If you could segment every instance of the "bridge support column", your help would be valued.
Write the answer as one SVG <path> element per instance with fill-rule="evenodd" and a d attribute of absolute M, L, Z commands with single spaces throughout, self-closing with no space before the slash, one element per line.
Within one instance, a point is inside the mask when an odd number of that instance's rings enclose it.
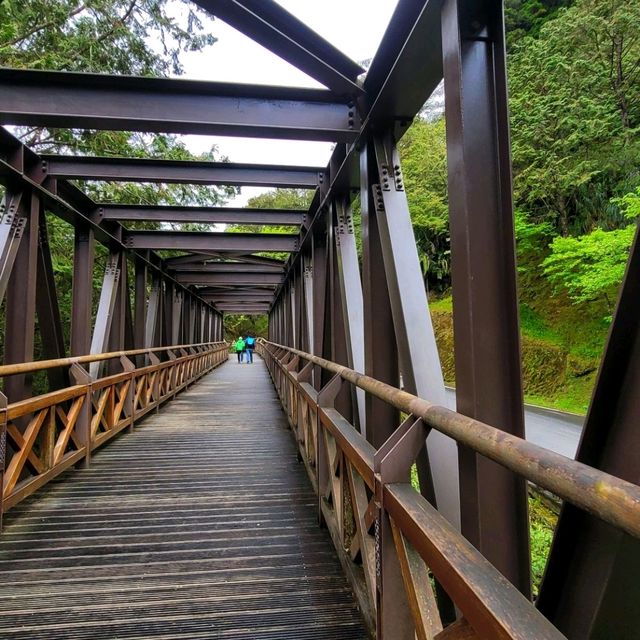
<path fill-rule="evenodd" d="M 120 275 L 119 262 L 119 258 L 118 254 L 112 253 L 107 260 L 93 334 L 91 342 L 90 353 L 95 354 L 104 352 L 107 348 L 117 296 L 117 288 Z M 99 377 L 100 363 L 91 363 L 90 368 L 91 376 L 95 379 Z"/>
<path fill-rule="evenodd" d="M 361 280 L 352 215 L 349 202 L 346 198 L 339 198 L 334 203 L 336 218 L 335 243 L 339 284 L 339 289 L 336 293 L 340 294 L 342 305 L 343 325 L 346 344 L 347 363 L 349 367 L 364 373 L 364 338 L 363 297 Z M 361 433 L 365 435 L 365 393 L 358 388 L 355 392 L 355 400 L 358 423 Z"/>
<path fill-rule="evenodd" d="M 66 351 L 52 262 L 45 216 L 41 215 L 39 219 L 39 237 L 36 294 L 36 311 L 41 337 L 42 359 L 54 359 L 66 357 Z M 63 388 L 69 385 L 68 371 L 58 368 L 47 370 L 49 391 Z"/>
<path fill-rule="evenodd" d="M 139 259 L 135 261 L 135 277 L 134 304 L 135 308 L 134 315 L 134 348 L 140 349 L 145 347 L 146 313 L 147 289 L 147 264 L 143 261 Z"/>
<path fill-rule="evenodd" d="M 75 231 L 72 301 L 71 334 L 71 346 L 70 351 L 72 356 L 89 354 L 91 345 L 91 320 L 93 293 L 94 241 L 93 232 L 89 229 L 78 227 Z"/>
<path fill-rule="evenodd" d="M 27 216 L 26 223 L 10 276 L 7 289 L 4 352 L 4 364 L 32 361 L 34 357 L 34 347 L 39 228 L 39 220 L 42 210 L 40 198 L 33 193 L 25 204 L 29 207 L 25 212 Z M 6 379 L 4 390 L 11 404 L 31 396 L 31 376 L 15 375 Z"/>
<path fill-rule="evenodd" d="M 442 14 L 442 32 L 445 84 L 453 297 L 457 411 L 524 438 L 523 396 L 521 378 L 519 324 L 516 276 L 503 18 L 502 3 L 484 1 L 446 0 Z M 524 595 L 531 595 L 526 481 L 465 447 L 460 447 L 460 484 L 462 532 Z"/>
<path fill-rule="evenodd" d="M 360 195 L 362 251 L 364 370 L 365 374 L 395 387 L 399 385 L 398 360 L 398 352 L 394 334 L 393 318 L 386 278 L 379 228 L 373 198 L 371 177 L 378 175 L 371 143 L 367 143 L 360 152 L 360 174 L 361 186 Z M 365 409 L 366 438 L 377 449 L 385 442 L 397 427 L 400 421 L 398 411 L 384 402 L 367 393 Z"/>

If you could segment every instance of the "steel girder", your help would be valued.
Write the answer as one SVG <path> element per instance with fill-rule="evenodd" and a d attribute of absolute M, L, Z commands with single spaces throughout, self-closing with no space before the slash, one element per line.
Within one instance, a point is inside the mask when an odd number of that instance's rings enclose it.
<path fill-rule="evenodd" d="M 0 183 L 4 184 L 11 193 L 29 191 L 38 196 L 45 208 L 76 228 L 92 232 L 92 238 L 109 247 L 118 247 L 125 248 L 122 242 L 123 227 L 111 220 L 107 227 L 92 217 L 97 207 L 96 203 L 71 183 L 48 178 L 46 172 L 42 170 L 42 161 L 39 155 L 28 148 L 0 126 Z M 170 276 L 164 271 L 164 267 L 159 257 L 146 251 L 134 253 L 136 258 L 144 261 L 150 270 L 162 273 L 165 278 L 171 280 Z"/>
<path fill-rule="evenodd" d="M 159 78 L 128 77 L 91 74 L 1 69 L 0 74 L 0 88 L 3 98 L 0 107 L 0 117 L 4 123 L 17 125 L 172 133 L 238 136 L 341 142 L 352 142 L 357 136 L 360 125 L 354 106 L 340 101 L 329 91 L 321 90 L 205 82 Z"/>
<path fill-rule="evenodd" d="M 39 218 L 43 215 L 42 202 L 37 194 L 31 194 L 23 204 L 23 213 L 26 219 L 20 243 L 17 249 L 6 292 L 5 323 L 4 363 L 9 364 L 33 360 L 35 331 L 39 235 Z M 3 390 L 6 396 L 13 402 L 29 397 L 31 393 L 31 376 L 17 375 L 6 379 Z"/>
<path fill-rule="evenodd" d="M 453 291 L 457 411 L 520 437 L 525 438 L 513 214 L 504 32 L 501 4 L 497 3 L 470 3 L 465 0 L 446 0 L 442 12 L 442 34 L 445 78 L 449 201 Z M 527 481 L 465 447 L 460 447 L 459 455 L 462 532 L 525 596 L 531 597 Z"/>
<path fill-rule="evenodd" d="M 143 158 L 92 157 L 51 155 L 41 155 L 48 175 L 62 179 L 126 182 L 151 182 L 214 185 L 249 186 L 264 186 L 282 188 L 316 188 L 319 183 L 319 175 L 324 172 L 325 168 L 250 164 L 238 164 L 225 162 L 179 161 Z"/>
<path fill-rule="evenodd" d="M 126 247 L 133 249 L 152 249 L 156 250 L 171 249 L 190 251 L 207 250 L 221 252 L 237 251 L 258 252 L 292 252 L 297 249 L 298 235 L 274 234 L 226 233 L 162 231 L 126 231 L 123 235 L 123 241 Z"/>
<path fill-rule="evenodd" d="M 257 265 L 249 263 L 237 262 L 239 263 L 227 262 L 205 262 L 198 264 L 189 263 L 185 264 L 178 264 L 171 267 L 171 271 L 179 273 L 181 272 L 220 273 L 274 273 L 282 276 L 284 272 L 283 268 L 278 266 Z"/>
<path fill-rule="evenodd" d="M 176 280 L 184 284 L 195 285 L 193 284 L 210 286 L 219 285 L 278 285 L 282 280 L 282 275 L 277 273 L 235 273 L 221 272 L 217 273 L 187 272 L 180 272 L 176 274 Z"/>
<path fill-rule="evenodd" d="M 252 209 L 217 207 L 197 207 L 126 205 L 99 204 L 95 214 L 97 220 L 142 221 L 183 223 L 218 224 L 269 225 L 284 225 L 299 226 L 305 223 L 307 211 L 302 211 L 275 209 Z"/>
<path fill-rule="evenodd" d="M 364 73 L 364 69 L 322 38 L 310 28 L 272 0 L 195 0 L 196 4 L 215 15 L 288 62 L 331 89 L 338 95 L 360 95 L 362 90 L 356 81 L 358 75 Z"/>

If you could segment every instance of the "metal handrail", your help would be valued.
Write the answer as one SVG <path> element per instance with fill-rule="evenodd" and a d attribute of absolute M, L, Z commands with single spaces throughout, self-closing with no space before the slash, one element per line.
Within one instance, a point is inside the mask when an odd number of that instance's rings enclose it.
<path fill-rule="evenodd" d="M 282 349 L 335 374 L 399 410 L 422 419 L 427 425 L 516 473 L 537 485 L 554 493 L 564 500 L 584 510 L 635 537 L 640 538 L 640 487 L 607 473 L 561 455 L 474 419 L 428 401 L 341 365 L 296 349 L 261 339 L 261 343 L 277 349 Z"/>

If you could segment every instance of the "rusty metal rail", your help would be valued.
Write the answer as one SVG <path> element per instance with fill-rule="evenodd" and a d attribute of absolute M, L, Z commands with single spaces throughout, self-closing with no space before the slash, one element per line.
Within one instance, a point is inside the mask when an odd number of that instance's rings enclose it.
<path fill-rule="evenodd" d="M 258 348 L 266 363 L 298 443 L 300 454 L 319 497 L 319 516 L 330 531 L 371 628 L 391 638 L 401 624 L 410 625 L 418 638 L 523 638 L 563 638 L 561 633 L 409 484 L 411 469 L 431 428 L 441 432 L 633 536 L 640 537 L 640 487 L 510 435 L 488 425 L 433 404 L 333 362 L 278 344 L 261 341 Z M 335 407 L 335 399 L 346 389 L 351 393 L 357 387 L 409 416 L 377 451 Z M 434 577 L 465 618 L 443 630 L 438 598 L 429 577 Z M 406 593 L 402 595 L 384 588 L 400 575 Z M 321 370 L 335 375 L 321 384 Z"/>
<path fill-rule="evenodd" d="M 228 343 L 220 342 L 115 352 L 0 367 L 0 377 L 32 373 L 53 368 L 68 367 L 73 386 L 12 403 L 0 393 L 0 444 L 0 466 L 2 487 L 0 513 L 16 504 L 73 465 L 81 461 L 88 466 L 92 452 L 126 428 L 133 429 L 134 423 L 226 360 L 228 356 Z M 80 365 L 98 363 L 109 361 L 120 370 L 96 379 Z M 149 364 L 137 367 L 132 358 L 145 356 Z M 162 362 L 158 355 L 167 358 Z"/>

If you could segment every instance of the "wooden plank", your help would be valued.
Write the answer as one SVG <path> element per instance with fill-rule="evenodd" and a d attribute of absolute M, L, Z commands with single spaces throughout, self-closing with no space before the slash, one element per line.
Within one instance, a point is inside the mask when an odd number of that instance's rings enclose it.
<path fill-rule="evenodd" d="M 262 362 L 257 357 L 253 366 L 229 364 L 194 384 L 159 413 L 150 415 L 131 433 L 115 439 L 112 430 L 97 437 L 113 440 L 94 454 L 89 469 L 73 470 L 10 511 L 0 542 L 0 626 L 4 638 L 22 639 L 75 637 L 96 640 L 139 638 L 213 637 L 366 640 L 368 635 L 326 529 L 317 527 L 315 495 L 295 454 L 295 441 L 284 427 L 285 421 Z"/>

